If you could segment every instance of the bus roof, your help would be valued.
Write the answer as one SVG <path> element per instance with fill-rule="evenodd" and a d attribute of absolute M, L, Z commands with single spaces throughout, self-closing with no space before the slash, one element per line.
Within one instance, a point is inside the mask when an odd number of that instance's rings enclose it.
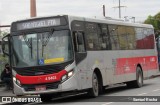
<path fill-rule="evenodd" d="M 80 17 L 74 16 L 68 16 L 71 21 L 75 20 L 82 21 L 94 22 L 99 23 L 113 24 L 114 26 L 114 24 L 117 25 L 134 26 L 139 27 L 153 28 L 153 26 L 149 24 L 135 23 L 134 23 L 123 21 L 119 19 L 115 19 L 109 18 L 110 19 L 106 18 L 103 19 L 91 18 Z"/>
<path fill-rule="evenodd" d="M 65 15 L 59 15 L 55 16 L 51 16 L 41 17 L 36 17 L 27 19 L 19 20 L 12 23 L 25 21 L 34 20 L 46 18 L 56 17 L 67 16 L 68 17 L 70 21 L 75 21 L 73 20 L 82 21 L 92 22 L 101 23 L 111 24 L 115 25 L 113 24 L 118 25 L 133 26 L 140 27 L 153 28 L 153 26 L 149 24 L 135 23 L 134 23 L 123 21 L 119 19 L 105 18 L 100 19 L 96 18 L 90 18 L 77 16 Z"/>

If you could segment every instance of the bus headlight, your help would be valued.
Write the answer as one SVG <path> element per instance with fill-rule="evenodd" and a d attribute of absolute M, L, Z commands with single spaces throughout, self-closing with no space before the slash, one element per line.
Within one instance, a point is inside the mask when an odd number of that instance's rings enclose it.
<path fill-rule="evenodd" d="M 65 82 L 63 81 L 67 80 L 67 76 L 66 73 L 63 77 L 62 75 L 62 81 L 60 82 Z"/>
<path fill-rule="evenodd" d="M 72 76 L 73 74 L 73 70 L 69 72 L 68 73 L 68 78 Z"/>
<path fill-rule="evenodd" d="M 13 81 L 16 82 L 16 78 L 14 77 L 13 76 Z"/>
<path fill-rule="evenodd" d="M 17 85 L 21 86 L 21 82 L 18 80 L 16 81 Z"/>
<path fill-rule="evenodd" d="M 21 86 L 21 82 L 17 79 L 15 78 L 17 77 L 13 77 L 13 81 L 19 86 Z"/>
<path fill-rule="evenodd" d="M 70 78 L 72 75 L 73 77 L 74 71 L 75 70 L 72 70 L 70 71 L 66 74 L 63 76 L 62 77 L 61 82 L 63 82 Z"/>

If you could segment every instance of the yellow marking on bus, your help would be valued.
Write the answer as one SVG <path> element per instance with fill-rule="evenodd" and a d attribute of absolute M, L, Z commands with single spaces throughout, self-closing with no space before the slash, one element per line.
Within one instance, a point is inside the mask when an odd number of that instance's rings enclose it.
<path fill-rule="evenodd" d="M 48 59 L 44 60 L 44 62 L 45 64 L 58 62 L 63 62 L 64 60 L 64 58 L 51 58 L 53 59 Z"/>
<path fill-rule="evenodd" d="M 95 60 L 95 64 L 99 64 L 99 60 Z"/>

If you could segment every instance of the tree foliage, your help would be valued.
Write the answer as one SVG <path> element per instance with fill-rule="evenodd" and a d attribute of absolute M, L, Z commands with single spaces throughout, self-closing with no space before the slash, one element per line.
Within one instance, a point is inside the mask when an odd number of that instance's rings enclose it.
<path fill-rule="evenodd" d="M 155 30 L 155 34 L 157 38 L 160 34 L 160 12 L 158 13 L 157 14 L 153 16 L 149 15 L 147 19 L 146 19 L 144 23 L 146 24 L 150 24 L 153 25 L 153 26 Z"/>
<path fill-rule="evenodd" d="M 0 35 L 1 37 L 5 36 L 9 33 L 8 30 L 5 30 L 1 31 L 0 29 Z"/>
<path fill-rule="evenodd" d="M 5 64 L 8 63 L 8 57 L 7 56 L 3 56 L 1 47 L 0 47 L 0 73 L 2 72 L 3 69 Z M 8 30 L 4 30 L 2 31 L 2 30 L 0 30 L 0 38 L 2 38 L 3 36 L 6 36 L 9 32 Z M 2 40 L 0 39 L 0 41 Z M 1 46 L 1 45 L 0 45 Z"/>

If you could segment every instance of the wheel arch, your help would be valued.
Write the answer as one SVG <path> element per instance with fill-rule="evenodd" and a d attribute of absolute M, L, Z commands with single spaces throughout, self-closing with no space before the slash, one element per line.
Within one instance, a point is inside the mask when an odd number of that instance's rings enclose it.
<path fill-rule="evenodd" d="M 104 90 L 105 90 L 105 86 L 103 86 L 103 81 L 102 74 L 100 70 L 101 69 L 95 68 L 94 71 L 96 74 L 98 78 L 99 84 L 99 94 L 103 94 Z"/>
<path fill-rule="evenodd" d="M 143 69 L 141 65 L 142 64 L 137 64 L 137 67 L 135 68 L 140 67 L 141 68 L 142 76 L 144 77 L 143 73 Z M 136 72 L 137 72 L 137 71 L 136 70 Z"/>
<path fill-rule="evenodd" d="M 99 68 L 95 68 L 94 71 L 95 72 L 97 76 L 99 81 L 100 81 L 102 87 L 103 85 L 103 80 L 101 72 Z"/>

